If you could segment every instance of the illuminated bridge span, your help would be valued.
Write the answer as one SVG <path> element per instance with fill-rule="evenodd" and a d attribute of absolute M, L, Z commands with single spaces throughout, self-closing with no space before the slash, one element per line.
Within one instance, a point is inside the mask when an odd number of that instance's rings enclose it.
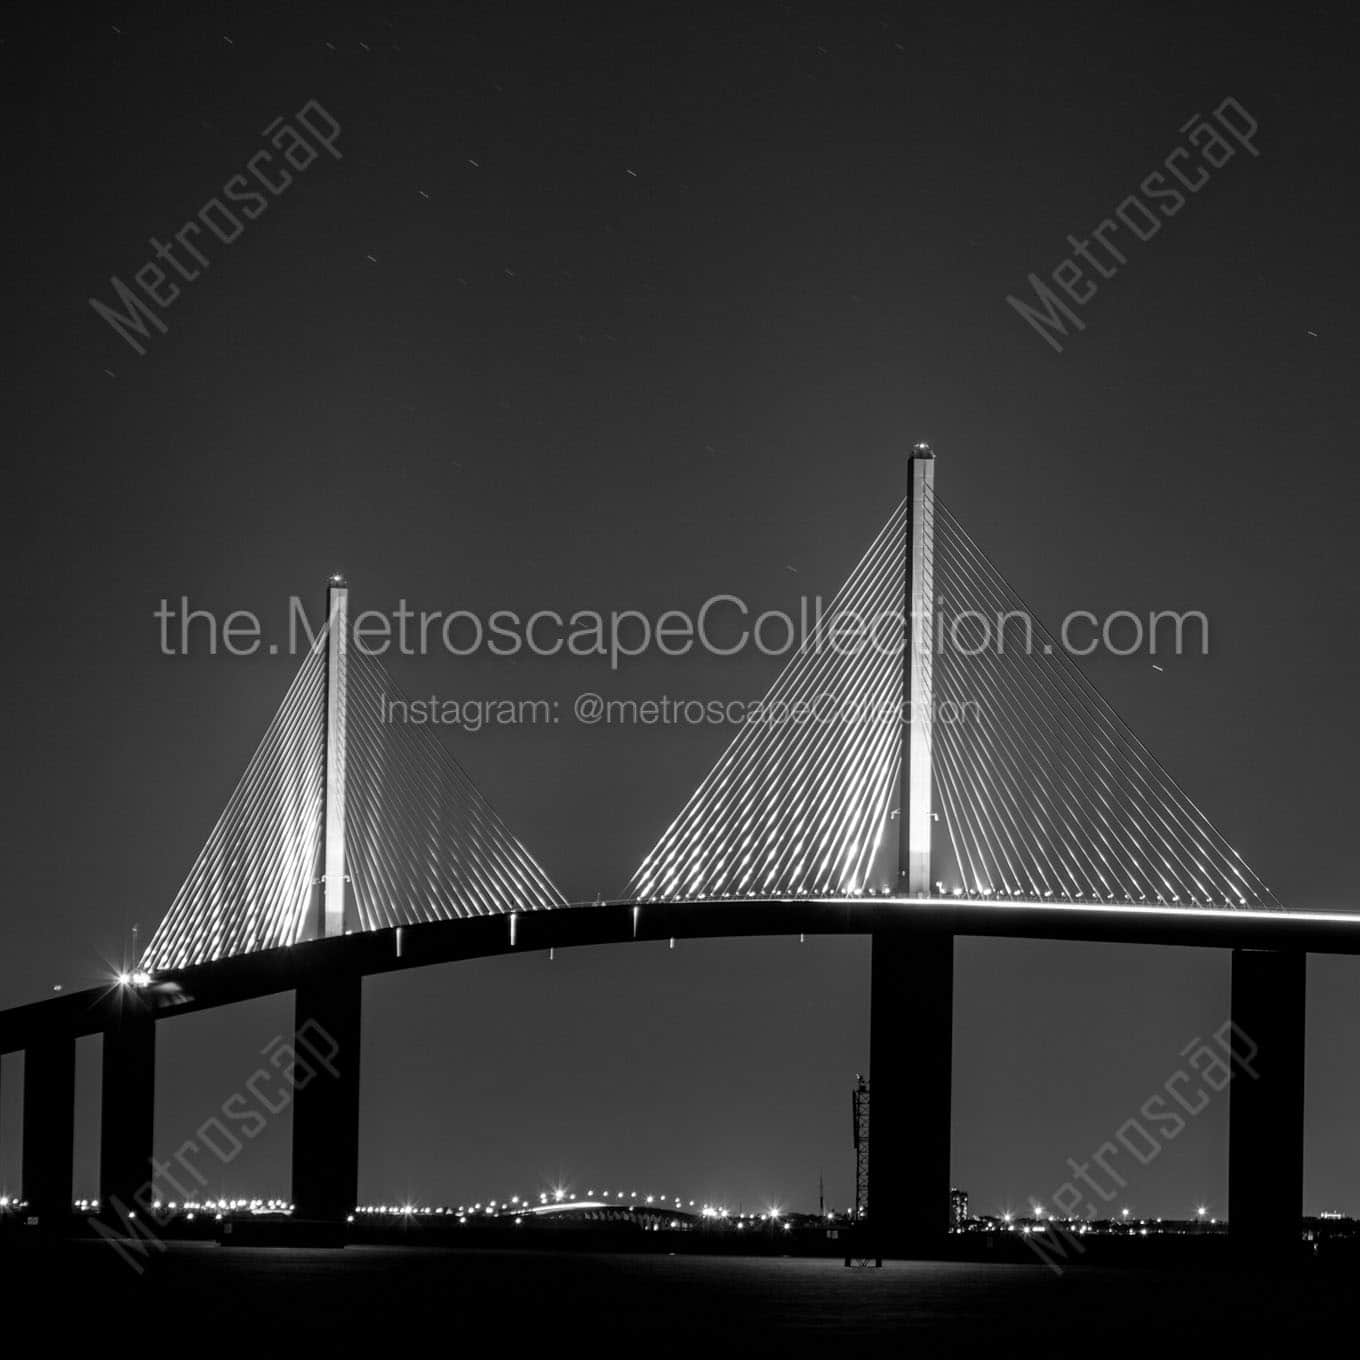
<path fill-rule="evenodd" d="M 0 1014 L 0 1052 L 25 1049 L 24 1198 L 41 1219 L 70 1212 L 74 1043 L 79 1034 L 104 1033 L 101 1198 L 117 1211 L 150 1194 L 155 1022 L 208 1007 L 292 989 L 299 1035 L 327 1036 L 327 1077 L 295 1090 L 293 1200 L 301 1217 L 341 1221 L 356 1208 L 361 979 L 375 973 L 516 951 L 639 940 L 803 933 L 871 934 L 872 1147 L 868 1217 L 925 1244 L 948 1223 L 954 936 L 961 934 L 1188 944 L 1232 949 L 1232 1031 L 1258 1077 L 1234 1084 L 1229 1171 L 1233 1233 L 1255 1242 L 1297 1238 L 1302 1192 L 1305 952 L 1360 952 L 1360 915 L 1288 911 L 1097 692 L 934 492 L 934 454 L 918 444 L 908 462 L 908 490 L 764 702 L 778 711 L 832 698 L 836 719 L 746 724 L 664 831 L 616 902 L 571 906 L 429 727 L 380 722 L 380 702 L 401 692 L 376 659 L 349 645 L 347 586 L 331 581 L 326 631 L 303 665 L 133 973 L 114 990 L 73 995 Z"/>
<path fill-rule="evenodd" d="M 159 972 L 331 935 L 471 916 L 564 906 L 566 901 L 428 727 L 381 721 L 382 704 L 401 692 L 377 659 L 347 647 L 347 589 L 333 583 L 328 623 L 318 648 L 305 659 L 283 702 L 138 966 Z"/>
<path fill-rule="evenodd" d="M 634 875 L 629 894 L 641 900 L 885 893 L 1278 908 L 1275 897 L 1111 709 L 933 493 L 933 459 L 914 459 L 914 496 L 897 507 L 828 609 L 808 645 L 786 668 L 762 702 L 777 712 L 813 704 L 847 716 L 846 720 L 746 724 Z M 909 713 L 906 739 L 897 714 Z"/>

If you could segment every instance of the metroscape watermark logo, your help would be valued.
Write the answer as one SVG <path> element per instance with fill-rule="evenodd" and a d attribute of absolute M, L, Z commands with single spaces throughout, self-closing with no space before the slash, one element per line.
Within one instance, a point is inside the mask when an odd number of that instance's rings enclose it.
<path fill-rule="evenodd" d="M 314 98 L 292 115 L 314 142 L 281 116 L 272 120 L 261 133 L 270 143 L 250 155 L 243 170 L 224 181 L 221 194 L 212 196 L 165 241 L 151 235 L 148 240 L 154 255 L 131 275 L 140 295 L 115 274 L 109 278 L 118 302 L 112 307 L 94 296 L 88 299 L 93 310 L 140 356 L 147 352 L 141 341 L 151 338 L 151 328 L 163 335 L 170 329 L 160 315 L 182 297 L 183 285 L 197 281 L 211 264 L 201 245 L 231 246 L 246 230 L 243 220 L 255 222 L 294 181 L 294 175 L 275 159 L 275 151 L 290 170 L 303 173 L 325 152 L 337 161 L 343 157 L 336 144 L 342 125 Z"/>
<path fill-rule="evenodd" d="M 756 610 L 740 596 L 724 593 L 708 597 L 694 610 L 670 609 L 655 614 L 635 609 L 532 610 L 497 609 L 484 614 L 468 609 L 415 610 L 403 597 L 391 610 L 367 609 L 350 618 L 349 645 L 370 657 L 447 655 L 464 658 L 484 652 L 496 657 L 604 659 L 613 670 L 648 653 L 676 659 L 698 653 L 727 658 L 751 651 L 770 658 L 830 654 L 846 658 L 903 654 L 913 619 L 903 608 L 868 611 L 827 606 L 822 596 L 801 597 L 795 610 Z M 1064 617 L 1056 636 L 1048 634 L 1026 610 L 987 610 L 956 606 L 943 593 L 937 597 L 930 622 L 935 653 L 963 656 L 1008 655 L 1209 655 L 1209 619 L 1202 610 L 1073 610 Z M 300 655 L 325 645 L 325 616 L 311 614 L 301 596 L 290 596 L 283 626 L 272 635 L 259 614 L 246 608 L 221 612 L 193 605 L 188 597 L 162 598 L 154 612 L 161 655 Z"/>
<path fill-rule="evenodd" d="M 1231 1081 L 1244 1074 L 1253 1081 L 1260 1077 L 1252 1062 L 1260 1048 L 1241 1027 L 1229 1018 L 1212 1033 L 1213 1045 L 1196 1036 L 1179 1053 L 1185 1060 L 1115 1131 L 1113 1140 L 1107 1138 L 1084 1162 L 1070 1156 L 1066 1159 L 1071 1176 L 1050 1195 L 1051 1209 L 1036 1201 L 1034 1207 L 1038 1226 L 1021 1230 L 1026 1244 L 1051 1269 L 1062 1275 L 1062 1263 L 1085 1253 L 1080 1238 L 1087 1230 L 1089 1219 L 1126 1193 L 1135 1168 L 1147 1168 L 1210 1104 L 1215 1094 L 1223 1092 Z M 1092 1163 L 1100 1169 L 1100 1178 L 1091 1173 Z"/>
<path fill-rule="evenodd" d="M 342 1051 L 339 1042 L 317 1021 L 310 1019 L 298 1028 L 291 1043 L 278 1034 L 260 1050 L 269 1063 L 259 1067 L 194 1130 L 194 1136 L 183 1141 L 170 1160 L 151 1159 L 152 1175 L 133 1193 L 131 1206 L 115 1195 L 102 1208 L 110 1222 L 91 1217 L 91 1228 L 140 1276 L 154 1251 L 167 1251 L 159 1232 L 182 1214 L 191 1221 L 199 1211 L 213 1212 L 213 1205 L 199 1203 L 211 1181 L 203 1168 L 226 1167 L 293 1102 L 295 1092 L 305 1089 L 313 1080 L 340 1081 L 342 1072 L 333 1064 Z"/>
<path fill-rule="evenodd" d="M 1009 293 L 1005 301 L 1057 352 L 1064 348 L 1054 336 L 1068 337 L 1067 323 L 1082 332 L 1086 324 L 1072 307 L 1086 307 L 1104 282 L 1114 278 L 1130 260 L 1125 251 L 1134 240 L 1144 245 L 1160 233 L 1166 221 L 1176 216 L 1209 181 L 1211 170 L 1220 169 L 1238 154 L 1233 142 L 1256 158 L 1261 154 L 1253 143 L 1259 124 L 1237 99 L 1228 96 L 1214 110 L 1212 124 L 1197 113 L 1180 126 L 1189 145 L 1178 145 L 1138 184 L 1138 190 L 1121 199 L 1111 216 L 1104 216 L 1085 239 L 1069 233 L 1067 240 L 1073 251 L 1047 273 L 1062 294 L 1054 291 L 1042 276 L 1032 272 L 1026 277 L 1037 305 Z"/>

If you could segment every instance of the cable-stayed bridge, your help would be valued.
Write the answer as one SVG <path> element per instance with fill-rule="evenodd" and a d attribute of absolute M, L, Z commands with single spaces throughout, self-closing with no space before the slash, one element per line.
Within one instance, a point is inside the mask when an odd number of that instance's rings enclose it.
<path fill-rule="evenodd" d="M 300 1217 L 341 1222 L 356 1206 L 361 980 L 369 974 L 500 953 L 622 941 L 792 933 L 871 934 L 872 1218 L 925 1243 L 948 1222 L 953 940 L 959 934 L 1194 944 L 1233 949 L 1232 1044 L 1252 1078 L 1234 1083 L 1229 1165 L 1233 1232 L 1261 1242 L 1296 1236 L 1302 1196 L 1303 1021 L 1306 952 L 1360 952 L 1360 915 L 1289 911 L 1101 696 L 936 494 L 934 454 L 919 444 L 908 461 L 908 488 L 805 642 L 775 681 L 762 707 L 786 720 L 746 723 L 663 831 L 616 902 L 572 905 L 429 727 L 381 721 L 380 705 L 401 693 L 378 659 L 351 644 L 346 584 L 332 580 L 325 631 L 308 655 L 134 971 L 106 992 L 87 992 L 0 1013 L 0 1051 L 25 1050 L 24 1199 L 47 1221 L 70 1213 L 75 1038 L 104 1034 L 101 1195 L 108 1208 L 141 1204 L 150 1184 L 156 1022 L 196 1010 L 292 989 L 298 1034 L 325 1046 L 324 1075 L 294 1092 L 294 1200 Z"/>

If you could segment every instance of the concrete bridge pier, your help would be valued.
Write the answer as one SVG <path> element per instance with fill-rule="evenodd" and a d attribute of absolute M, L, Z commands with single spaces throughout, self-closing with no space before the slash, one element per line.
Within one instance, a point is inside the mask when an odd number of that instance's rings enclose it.
<path fill-rule="evenodd" d="M 25 1049 L 22 1151 L 22 1196 L 27 1202 L 27 1215 L 38 1219 L 41 1227 L 59 1227 L 71 1218 L 73 1211 L 74 1108 L 75 1076 L 75 1036 L 68 1032 L 42 1038 Z"/>
<path fill-rule="evenodd" d="M 1231 959 L 1231 1020 L 1232 1076 L 1230 1084 L 1229 1171 L 1229 1221 L 1232 1241 L 1255 1252 L 1297 1250 L 1300 1239 L 1303 1195 L 1304 1059 L 1307 954 L 1299 951 L 1233 949 Z"/>
<path fill-rule="evenodd" d="M 940 1250 L 949 1227 L 954 943 L 953 932 L 884 929 L 873 931 L 871 947 L 870 1086 L 867 1229 L 874 1254 L 929 1254 Z M 935 456 L 929 445 L 917 443 L 909 456 L 903 598 L 907 625 L 903 641 L 901 753 L 899 775 L 898 892 L 923 898 L 932 892 L 933 762 L 933 545 Z"/>
<path fill-rule="evenodd" d="M 954 934 L 884 930 L 872 935 L 870 1042 L 870 1105 L 868 1227 L 877 1252 L 914 1254 L 935 1252 L 941 1247 L 949 1230 L 954 962 Z"/>
<path fill-rule="evenodd" d="M 357 1203 L 362 977 L 357 971 L 314 976 L 297 986 L 294 1043 L 298 1062 L 293 1099 L 292 1196 L 295 1220 L 344 1224 Z"/>
<path fill-rule="evenodd" d="M 138 1193 L 152 1181 L 155 1083 L 155 1017 L 149 1005 L 134 990 L 124 987 L 116 999 L 117 1012 L 103 1033 L 100 1142 L 100 1197 L 102 1206 L 116 1215 L 120 1207 L 128 1212 L 139 1205 Z"/>

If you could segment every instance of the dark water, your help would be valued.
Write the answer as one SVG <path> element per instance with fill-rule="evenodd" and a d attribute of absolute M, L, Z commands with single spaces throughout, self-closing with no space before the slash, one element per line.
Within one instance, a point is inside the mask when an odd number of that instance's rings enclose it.
<path fill-rule="evenodd" d="M 558 1351 L 574 1354 L 945 1355 L 1218 1355 L 1228 1348 L 1250 1356 L 1297 1354 L 1324 1340 L 1349 1350 L 1351 1288 L 1344 1277 L 1074 1269 L 1059 1277 L 1042 1266 L 887 1262 L 882 1269 L 851 1269 L 829 1260 L 360 1248 L 337 1251 L 174 1245 L 137 1275 L 107 1243 L 86 1241 L 45 1248 L 30 1244 L 0 1253 L 0 1304 L 10 1333 L 25 1320 L 49 1319 L 51 1337 L 100 1344 L 125 1336 L 116 1353 L 291 1355 L 322 1347 L 334 1354 L 426 1353 L 477 1344 L 488 1354 Z"/>

